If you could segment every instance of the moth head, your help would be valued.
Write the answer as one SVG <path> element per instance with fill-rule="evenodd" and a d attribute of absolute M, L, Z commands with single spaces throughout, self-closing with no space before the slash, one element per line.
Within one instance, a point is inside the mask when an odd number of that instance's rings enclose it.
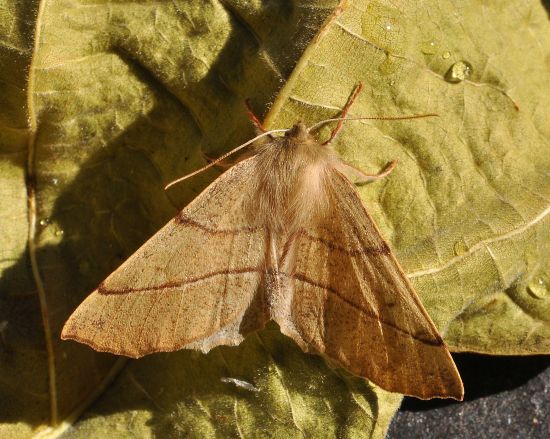
<path fill-rule="evenodd" d="M 298 122 L 291 128 L 285 132 L 285 137 L 292 139 L 298 142 L 306 142 L 312 138 L 311 134 L 310 134 L 308 129 L 304 123 Z"/>

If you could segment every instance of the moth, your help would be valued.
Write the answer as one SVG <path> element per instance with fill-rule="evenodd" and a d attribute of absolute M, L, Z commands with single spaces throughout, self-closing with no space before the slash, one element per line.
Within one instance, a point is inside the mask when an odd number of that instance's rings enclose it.
<path fill-rule="evenodd" d="M 292 338 L 304 351 L 319 354 L 356 375 L 367 378 L 386 390 L 422 398 L 445 397 L 463 399 L 462 382 L 447 348 L 413 288 L 362 202 L 348 176 L 360 172 L 339 159 L 329 141 L 321 142 L 312 134 L 319 124 L 309 129 L 300 122 L 277 137 L 268 131 L 254 149 L 254 154 L 227 170 L 137 251 L 92 292 L 66 321 L 61 337 L 87 344 L 96 350 L 137 358 L 155 352 L 194 349 L 206 352 L 219 345 L 237 345 L 251 332 L 261 329 L 271 319 L 278 324 L 282 333 Z M 374 176 L 363 175 L 365 181 L 385 176 L 387 172 Z M 356 95 L 357 90 L 342 112 L 344 116 Z M 343 117 L 331 136 L 330 141 L 341 127 Z"/>

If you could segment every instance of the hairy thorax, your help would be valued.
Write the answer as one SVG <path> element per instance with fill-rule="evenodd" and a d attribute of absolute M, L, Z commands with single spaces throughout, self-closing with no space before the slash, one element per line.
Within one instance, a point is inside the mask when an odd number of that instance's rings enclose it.
<path fill-rule="evenodd" d="M 287 132 L 284 137 L 274 139 L 259 146 L 256 158 L 258 162 L 257 168 L 259 185 L 256 189 L 255 196 L 251 201 L 252 205 L 249 211 L 259 225 L 267 227 L 271 232 L 278 234 L 288 234 L 294 232 L 301 226 L 311 226 L 311 221 L 317 221 L 325 215 L 330 191 L 328 175 L 339 159 L 328 145 L 322 145 L 309 133 L 304 125 L 299 123 Z"/>

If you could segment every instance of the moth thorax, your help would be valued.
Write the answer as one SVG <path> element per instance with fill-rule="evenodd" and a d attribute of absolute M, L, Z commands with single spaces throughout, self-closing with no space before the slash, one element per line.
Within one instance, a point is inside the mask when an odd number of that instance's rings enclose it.
<path fill-rule="evenodd" d="M 260 184 L 256 192 L 256 196 L 249 210 L 255 217 L 256 221 L 261 225 L 278 234 L 292 233 L 301 227 L 310 228 L 316 221 L 324 216 L 328 207 L 327 180 L 327 166 L 323 161 L 307 162 L 296 162 L 291 160 L 281 163 L 279 167 L 275 167 L 261 175 L 259 179 Z"/>

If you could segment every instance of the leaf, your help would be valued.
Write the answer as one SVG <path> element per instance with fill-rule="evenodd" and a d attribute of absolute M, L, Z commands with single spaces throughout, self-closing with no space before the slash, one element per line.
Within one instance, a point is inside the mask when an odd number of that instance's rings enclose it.
<path fill-rule="evenodd" d="M 243 101 L 250 96 L 254 107 L 262 111 L 288 75 L 308 42 L 337 2 L 302 5 L 279 1 L 265 8 L 260 4 L 236 2 L 173 2 L 162 4 L 151 2 L 82 5 L 71 0 L 39 3 L 36 11 L 14 6 L 5 10 L 2 38 L 2 85 L 6 104 L 2 110 L 2 180 L 3 226 L 10 235 L 2 235 L 1 324 L 2 335 L 0 436 L 5 437 L 29 437 L 38 431 L 47 436 L 58 436 L 101 393 L 124 366 L 124 361 L 59 339 L 60 328 L 69 314 L 89 291 L 215 177 L 213 171 L 167 194 L 161 188 L 170 180 L 205 163 L 202 154 L 213 155 L 252 136 Z M 261 414 L 278 413 L 272 427 L 278 432 L 335 430 L 382 436 L 401 397 L 382 392 L 359 380 L 333 373 L 319 358 L 306 356 L 281 335 L 267 336 L 268 350 L 257 339 L 252 348 L 245 346 L 204 357 L 188 352 L 154 357 L 130 365 L 99 405 L 114 416 L 116 425 L 135 425 L 140 432 L 156 432 L 145 423 L 148 418 L 158 419 L 160 430 L 216 428 L 216 419 L 207 419 L 195 407 L 223 401 L 218 413 L 228 419 L 219 434 L 245 424 L 250 428 L 264 424 Z M 162 392 L 137 420 L 123 383 L 130 378 L 139 401 L 144 383 L 159 384 L 157 390 L 174 389 L 167 398 Z M 242 396 L 242 389 L 220 382 L 220 373 L 235 374 L 248 365 L 239 378 L 259 383 L 258 407 Z M 291 381 L 294 373 L 307 378 L 320 391 L 310 395 L 305 383 Z M 81 427 L 88 437 L 102 431 L 85 420 Z M 235 418 L 233 400 L 243 400 L 243 418 Z M 191 377 L 201 386 L 186 388 L 182 383 Z M 327 421 L 318 421 L 319 404 L 327 415 Z M 266 369 L 265 381 L 250 374 Z M 28 83 L 17 73 L 28 69 Z M 261 351 L 248 359 L 245 354 L 251 350 Z M 53 430 L 43 427 L 63 421 Z M 297 426 L 291 420 L 296 406 Z M 282 378 L 272 372 L 281 368 Z M 36 16 L 36 23 L 24 20 Z M 285 398 L 292 391 L 292 403 Z M 171 407 L 169 415 L 161 407 Z"/>
<path fill-rule="evenodd" d="M 26 99 L 27 88 L 25 72 L 31 60 L 33 22 L 23 18 L 32 17 L 34 6 L 32 2 L 3 2 L 0 10 L 0 231 L 0 315 L 0 422 L 7 423 L 0 428 L 0 437 L 20 437 L 31 434 L 33 424 L 47 422 L 49 410 L 48 391 L 48 369 L 44 354 L 45 349 L 43 329 L 40 319 L 40 310 L 28 257 L 26 253 L 28 237 L 26 183 L 27 145 L 28 141 Z M 8 269 L 11 280 L 6 283 Z M 26 419 L 20 423 L 23 413 Z"/>
<path fill-rule="evenodd" d="M 83 438 L 170 437 L 252 437 L 256 438 L 321 437 L 359 438 L 364 437 L 383 437 L 391 417 L 400 404 L 401 397 L 372 387 L 366 381 L 329 369 L 320 357 L 305 355 L 293 342 L 281 335 L 276 325 L 271 325 L 267 329 L 249 337 L 238 348 L 218 347 L 206 355 L 188 351 L 181 351 L 174 354 L 156 354 L 131 364 L 101 399 L 65 437 L 73 439 Z M 248 384 L 253 390 L 228 382 L 227 378 L 238 379 Z"/>

